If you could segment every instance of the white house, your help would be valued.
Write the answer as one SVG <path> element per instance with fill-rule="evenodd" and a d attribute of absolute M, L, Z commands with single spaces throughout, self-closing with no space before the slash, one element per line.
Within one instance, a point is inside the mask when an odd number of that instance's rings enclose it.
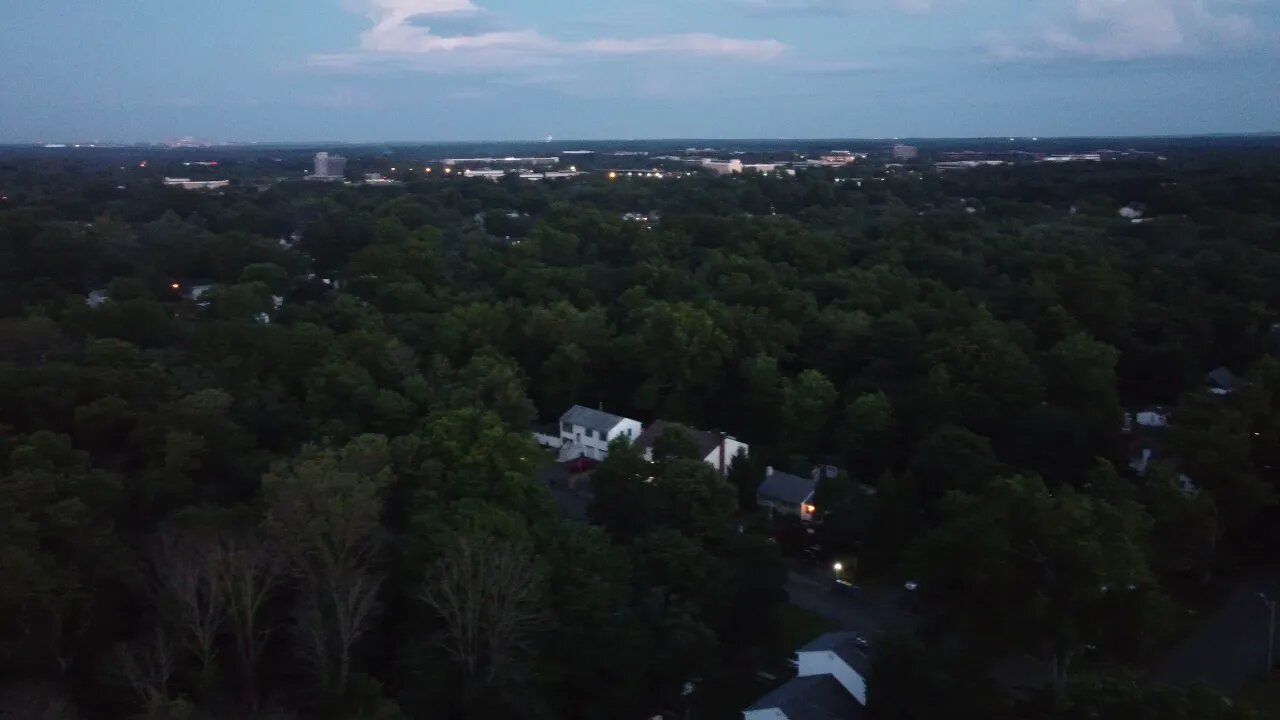
<path fill-rule="evenodd" d="M 642 432 L 641 422 L 582 406 L 576 404 L 560 417 L 560 437 L 561 441 L 560 458 L 561 462 L 581 457 L 602 461 L 607 455 L 609 443 L 620 436 L 634 442 Z"/>
<path fill-rule="evenodd" d="M 749 452 L 749 445 L 723 433 L 699 430 L 660 420 L 647 426 L 634 443 L 646 460 L 653 461 L 653 445 L 668 429 L 677 428 L 684 430 L 693 442 L 699 458 L 710 465 L 722 475 L 727 475 L 732 463 L 739 455 L 746 457 Z"/>
<path fill-rule="evenodd" d="M 757 491 L 757 504 L 774 512 L 796 515 L 803 521 L 810 521 L 816 509 L 812 501 L 817 487 L 819 474 L 815 473 L 815 477 L 802 477 L 775 470 L 771 466 L 766 468 L 765 477 Z"/>
<path fill-rule="evenodd" d="M 866 677 L 869 660 L 859 646 L 859 636 L 851 632 L 835 632 L 822 635 L 797 651 L 797 676 L 762 697 L 743 711 L 743 720 L 829 720 L 835 718 L 853 720 L 865 715 L 866 695 Z"/>

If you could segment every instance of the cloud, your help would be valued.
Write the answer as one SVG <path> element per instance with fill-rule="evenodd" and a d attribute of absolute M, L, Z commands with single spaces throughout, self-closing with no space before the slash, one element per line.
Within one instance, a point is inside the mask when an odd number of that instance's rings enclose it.
<path fill-rule="evenodd" d="M 738 0 L 739 4 L 752 11 L 770 14 L 842 14 L 883 10 L 890 10 L 910 14 L 924 14 L 961 4 L 966 0 Z"/>
<path fill-rule="evenodd" d="M 1103 61 L 1119 61 L 1201 55 L 1211 50 L 1237 47 L 1254 38 L 1257 32 L 1250 17 L 1223 8 L 1224 1 L 1198 0 L 1069 0 L 1064 10 L 1031 34 L 1033 41 L 1020 41 L 998 36 L 989 38 L 988 49 L 997 60 L 1038 60 L 1071 57 Z M 1231 3 L 1238 8 L 1241 2 Z"/>
<path fill-rule="evenodd" d="M 758 62 L 776 59 L 786 50 L 783 44 L 773 39 L 749 40 L 704 33 L 669 34 L 631 38 L 599 38 L 581 41 L 569 41 L 548 37 L 532 29 L 497 29 L 467 33 L 444 33 L 433 28 L 458 18 L 471 18 L 490 14 L 470 0 L 348 0 L 348 7 L 360 11 L 370 19 L 371 26 L 360 35 L 359 47 L 351 51 L 311 56 L 309 66 L 334 70 L 357 70 L 372 65 L 391 63 L 425 71 L 454 72 L 465 70 L 486 71 L 558 64 L 574 57 L 595 56 L 673 55 L 719 57 Z"/>

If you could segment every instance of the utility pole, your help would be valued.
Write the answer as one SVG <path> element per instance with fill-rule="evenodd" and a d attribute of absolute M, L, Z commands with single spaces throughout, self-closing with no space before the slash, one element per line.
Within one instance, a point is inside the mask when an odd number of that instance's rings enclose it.
<path fill-rule="evenodd" d="M 1266 664 L 1266 674 L 1269 678 L 1274 668 L 1274 652 L 1275 626 L 1277 603 L 1264 593 L 1259 592 L 1258 596 L 1268 608 L 1269 612 L 1268 639 Z"/>

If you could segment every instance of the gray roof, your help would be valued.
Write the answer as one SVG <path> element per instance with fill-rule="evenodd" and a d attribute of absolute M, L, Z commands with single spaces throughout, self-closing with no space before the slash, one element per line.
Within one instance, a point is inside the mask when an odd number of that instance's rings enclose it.
<path fill-rule="evenodd" d="M 780 471 L 774 470 L 771 474 L 767 474 L 757 491 L 757 495 L 778 502 L 794 505 L 798 505 L 810 499 L 816 488 L 814 479 L 801 477 Z"/>
<path fill-rule="evenodd" d="M 789 720 L 855 720 L 863 715 L 863 707 L 832 675 L 814 675 L 794 678 L 762 697 L 746 709 L 747 711 L 773 709 L 780 709 Z"/>
<path fill-rule="evenodd" d="M 635 441 L 634 445 L 640 452 L 653 447 L 658 438 L 662 436 L 667 430 L 677 428 L 685 431 L 693 443 L 700 459 L 705 458 L 721 445 L 725 436 L 721 434 L 692 428 L 675 423 L 659 420 L 646 427 Z"/>
<path fill-rule="evenodd" d="M 833 652 L 837 655 L 851 668 L 865 677 L 869 667 L 869 659 L 856 642 L 857 633 L 843 631 L 841 632 L 830 632 L 822 635 L 800 648 L 797 652 L 815 652 L 828 651 Z"/>
<path fill-rule="evenodd" d="M 1220 366 L 1207 374 L 1206 378 L 1209 383 L 1226 390 L 1231 390 L 1234 383 L 1235 378 L 1232 372 L 1225 367 Z"/>
<path fill-rule="evenodd" d="M 578 405 L 575 405 L 559 418 L 562 423 L 569 423 L 587 428 L 596 430 L 602 434 L 606 434 L 625 419 L 612 414 Z"/>

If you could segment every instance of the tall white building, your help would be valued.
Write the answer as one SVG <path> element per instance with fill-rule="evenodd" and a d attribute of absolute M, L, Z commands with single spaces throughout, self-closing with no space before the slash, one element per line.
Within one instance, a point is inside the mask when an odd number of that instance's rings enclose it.
<path fill-rule="evenodd" d="M 341 179 L 344 177 L 347 158 L 337 155 L 331 155 L 326 152 L 318 152 L 314 158 L 314 170 L 313 177 L 328 179 Z"/>

